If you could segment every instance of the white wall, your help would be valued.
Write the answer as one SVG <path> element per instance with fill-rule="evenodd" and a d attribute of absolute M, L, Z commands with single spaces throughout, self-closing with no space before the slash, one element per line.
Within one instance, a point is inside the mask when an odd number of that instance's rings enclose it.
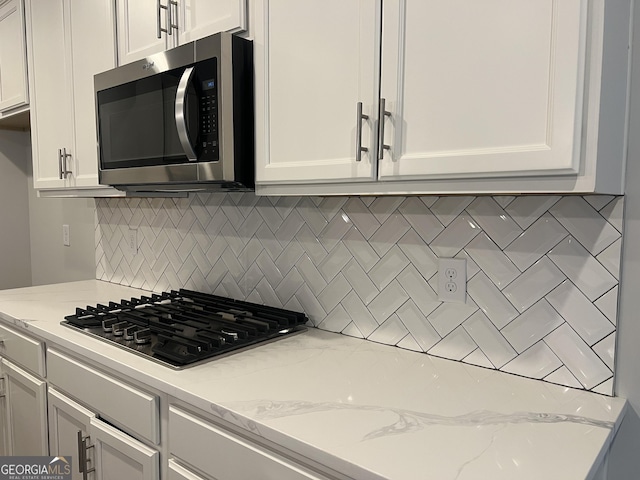
<path fill-rule="evenodd" d="M 29 228 L 28 167 L 30 160 L 28 153 L 30 146 L 28 133 L 0 130 L 0 289 L 21 287 L 31 285 L 31 266 L 29 242 Z"/>
<path fill-rule="evenodd" d="M 95 278 L 96 269 L 95 258 L 95 200 L 91 198 L 39 198 L 33 187 L 32 176 L 29 177 L 29 213 L 32 284 L 37 285 L 91 279 Z M 63 246 L 62 224 L 70 225 L 70 246 Z M 32 159 L 29 154 L 29 167 Z"/>
<path fill-rule="evenodd" d="M 637 451 L 640 444 L 640 376 L 638 372 L 640 365 L 640 183 L 640 104 L 640 5 L 636 3 L 634 14 L 634 27 L 629 134 L 629 145 L 627 165 L 623 245 L 621 273 L 621 290 L 618 323 L 618 335 L 615 390 L 617 395 L 627 398 L 630 404 L 630 408 L 614 443 L 609 464 L 609 480 L 640 479 L 640 456 Z"/>

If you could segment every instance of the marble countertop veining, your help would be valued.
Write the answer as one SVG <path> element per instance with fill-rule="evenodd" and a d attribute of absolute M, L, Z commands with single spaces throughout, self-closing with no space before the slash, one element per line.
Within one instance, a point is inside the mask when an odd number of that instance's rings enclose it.
<path fill-rule="evenodd" d="M 79 306 L 115 301 L 147 293 L 133 288 L 93 280 L 0 291 L 0 318 L 21 328 L 142 383 L 162 391 L 355 479 L 539 479 L 543 478 L 590 479 L 596 472 L 624 415 L 626 401 L 528 379 L 314 329 L 301 334 L 180 371 L 173 370 L 60 325 L 60 321 Z"/>

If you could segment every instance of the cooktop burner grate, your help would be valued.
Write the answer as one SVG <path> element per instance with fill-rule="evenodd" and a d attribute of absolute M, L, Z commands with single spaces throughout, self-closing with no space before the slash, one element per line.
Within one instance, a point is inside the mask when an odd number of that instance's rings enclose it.
<path fill-rule="evenodd" d="M 179 368 L 277 339 L 306 330 L 304 325 L 308 320 L 307 316 L 301 313 L 184 289 L 147 296 L 76 309 L 75 315 L 66 316 L 62 324 L 91 335 L 174 368 Z"/>

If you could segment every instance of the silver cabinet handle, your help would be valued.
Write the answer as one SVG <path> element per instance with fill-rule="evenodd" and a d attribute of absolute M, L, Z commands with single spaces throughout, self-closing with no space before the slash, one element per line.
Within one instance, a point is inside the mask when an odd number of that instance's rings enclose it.
<path fill-rule="evenodd" d="M 66 148 L 58 149 L 59 171 L 59 179 L 64 179 L 67 175 L 73 173 L 69 170 L 67 170 L 67 158 L 72 155 L 66 152 Z"/>
<path fill-rule="evenodd" d="M 79 457 L 78 464 L 78 471 L 83 474 L 83 479 L 86 479 L 86 461 L 85 454 L 86 456 L 85 445 L 85 439 L 82 434 L 81 429 L 77 433 L 77 437 L 78 459 Z"/>
<path fill-rule="evenodd" d="M 161 38 L 161 34 L 163 30 L 161 26 L 161 12 L 162 8 L 167 8 L 163 6 L 162 6 L 160 2 L 160 0 L 157 0 L 157 38 L 159 39 Z"/>
<path fill-rule="evenodd" d="M 362 152 L 368 152 L 368 148 L 362 146 L 362 120 L 366 120 L 370 117 L 362 113 L 363 107 L 362 102 L 357 102 L 357 112 L 356 135 L 356 154 L 355 158 L 356 162 L 360 162 L 362 158 Z"/>
<path fill-rule="evenodd" d="M 167 5 L 168 13 L 168 22 L 167 31 L 168 35 L 172 35 L 172 31 L 175 29 L 177 32 L 178 28 L 178 24 L 174 22 L 173 6 L 175 9 L 175 17 L 178 18 L 178 2 L 175 0 L 169 0 Z"/>
<path fill-rule="evenodd" d="M 379 146 L 378 153 L 379 160 L 383 160 L 384 156 L 384 150 L 390 150 L 390 146 L 384 143 L 384 130 L 385 120 L 386 116 L 391 116 L 391 112 L 387 111 L 385 108 L 385 99 L 381 97 L 380 101 L 379 114 Z"/>
<path fill-rule="evenodd" d="M 196 161 L 197 157 L 189 138 L 186 122 L 186 96 L 189 83 L 194 72 L 194 66 L 185 69 L 180 80 L 177 90 L 175 104 L 175 118 L 178 136 L 184 151 L 189 161 Z"/>
<path fill-rule="evenodd" d="M 160 0 L 157 0 L 157 38 L 161 38 L 161 33 L 163 32 L 171 36 L 171 11 L 170 4 L 166 5 L 162 5 Z M 165 29 L 161 25 L 161 11 L 165 9 Z"/>

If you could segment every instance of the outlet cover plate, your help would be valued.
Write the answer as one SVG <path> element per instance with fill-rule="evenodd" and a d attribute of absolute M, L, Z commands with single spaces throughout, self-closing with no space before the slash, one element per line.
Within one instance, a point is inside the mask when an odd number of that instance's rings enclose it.
<path fill-rule="evenodd" d="M 443 302 L 462 303 L 466 303 L 466 259 L 462 258 L 440 258 L 438 264 L 438 299 Z"/>

